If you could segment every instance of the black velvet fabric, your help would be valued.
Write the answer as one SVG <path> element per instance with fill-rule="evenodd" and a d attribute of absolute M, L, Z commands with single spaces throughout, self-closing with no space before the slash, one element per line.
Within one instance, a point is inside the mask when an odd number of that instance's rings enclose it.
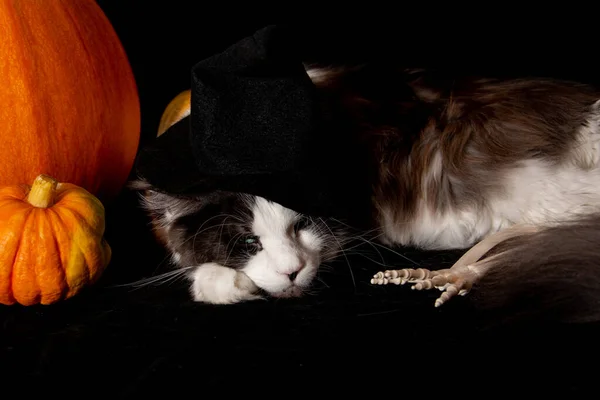
<path fill-rule="evenodd" d="M 260 29 L 252 35 L 242 39 L 221 52 L 197 63 L 191 70 L 191 115 L 182 120 L 141 150 L 136 163 L 138 173 L 160 190 L 182 194 L 192 194 L 218 190 L 248 193 L 261 196 L 297 211 L 316 216 L 348 219 L 364 213 L 369 196 L 366 175 L 367 167 L 360 155 L 361 148 L 337 127 L 325 123 L 321 115 L 316 89 L 305 71 L 298 45 L 298 37 L 290 28 L 272 25 Z"/>
<path fill-rule="evenodd" d="M 185 282 L 173 279 L 160 285 L 122 286 L 167 271 L 166 255 L 151 236 L 147 218 L 140 209 L 135 194 L 126 191 L 107 208 L 107 238 L 113 249 L 113 261 L 100 282 L 76 298 L 50 307 L 0 307 L 0 398 L 53 398 L 113 399 L 164 398 L 169 399 L 259 397 L 297 398 L 304 394 L 311 397 L 416 398 L 490 397 L 519 398 L 591 398 L 597 393 L 598 325 L 564 326 L 540 322 L 481 330 L 485 317 L 472 311 L 466 298 L 459 298 L 437 309 L 432 306 L 437 292 L 415 292 L 406 287 L 377 287 L 369 284 L 369 278 L 385 264 L 401 267 L 414 266 L 405 257 L 426 268 L 447 267 L 457 260 L 461 252 L 420 252 L 413 249 L 399 249 L 397 254 L 367 244 L 348 253 L 319 276 L 326 285 L 313 295 L 293 300 L 270 300 L 225 307 L 197 304 L 190 300 Z M 494 31 L 487 8 L 480 20 L 487 26 L 475 28 L 476 12 L 470 9 L 468 23 L 462 24 L 448 14 L 438 16 L 448 24 L 436 26 L 431 4 L 423 14 L 398 11 L 398 3 L 386 10 L 377 4 L 377 13 L 394 15 L 394 24 L 344 21 L 317 26 L 311 18 L 295 24 L 315 60 L 402 58 L 406 61 L 440 61 L 460 69 L 481 68 L 597 80 L 598 65 L 589 58 L 589 46 L 595 46 L 595 34 L 566 32 L 552 23 L 544 28 L 530 22 L 520 30 L 504 18 Z M 238 10 L 228 2 L 194 11 L 188 1 L 107 0 L 99 2 L 122 39 L 136 75 L 142 106 L 142 145 L 153 143 L 161 112 L 172 97 L 190 86 L 190 68 L 272 22 L 258 15 Z M 181 125 L 182 139 L 190 131 Z M 514 37 L 507 38 L 506 25 Z M 285 13 L 296 14 L 293 6 Z"/>

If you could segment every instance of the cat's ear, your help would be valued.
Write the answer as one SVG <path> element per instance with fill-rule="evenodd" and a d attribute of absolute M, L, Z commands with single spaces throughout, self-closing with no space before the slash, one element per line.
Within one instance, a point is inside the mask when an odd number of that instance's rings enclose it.
<path fill-rule="evenodd" d="M 139 178 L 132 181 L 128 184 L 129 189 L 139 192 L 143 208 L 155 216 L 178 216 L 193 212 L 203 206 L 200 195 L 188 195 L 172 194 L 155 187 L 143 178 Z"/>
<path fill-rule="evenodd" d="M 153 189 L 152 185 L 149 182 L 142 178 L 138 178 L 128 182 L 127 187 L 130 190 L 142 192 L 147 191 L 149 191 Z"/>

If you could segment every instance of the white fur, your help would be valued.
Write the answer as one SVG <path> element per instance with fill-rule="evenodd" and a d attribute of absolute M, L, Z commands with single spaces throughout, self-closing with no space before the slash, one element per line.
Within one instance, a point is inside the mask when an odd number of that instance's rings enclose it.
<path fill-rule="evenodd" d="M 298 288 L 304 288 L 308 286 L 316 274 L 320 261 L 320 252 L 322 243 L 317 235 L 309 230 L 302 230 L 297 236 L 293 229 L 294 224 L 300 215 L 280 205 L 258 197 L 253 212 L 254 216 L 253 231 L 260 238 L 263 249 L 253 257 L 242 270 L 259 286 L 276 296 L 286 297 L 298 293 Z M 298 273 L 293 283 L 289 276 L 293 273 Z"/>
<path fill-rule="evenodd" d="M 157 226 L 163 229 L 168 230 L 173 222 L 179 217 L 192 213 L 201 207 L 201 203 L 193 202 L 188 200 L 178 199 L 164 193 L 149 191 L 141 196 L 142 205 L 146 210 L 153 211 L 160 211 L 160 216 L 156 216 L 155 222 Z M 138 181 L 137 184 L 143 188 L 147 185 L 144 181 Z"/>
<path fill-rule="evenodd" d="M 325 84 L 329 82 L 337 75 L 342 75 L 348 69 L 345 67 L 334 67 L 330 66 L 322 67 L 318 67 L 309 65 L 305 65 L 305 70 L 307 74 L 313 83 L 318 86 Z"/>
<path fill-rule="evenodd" d="M 579 131 L 578 139 L 575 144 L 572 151 L 573 160 L 576 165 L 585 168 L 592 168 L 598 165 L 600 161 L 600 99 L 592 107 L 591 115 Z"/>
<path fill-rule="evenodd" d="M 499 221 L 495 221 L 491 214 L 471 209 L 463 210 L 455 210 L 445 213 L 430 209 L 421 203 L 417 209 L 416 217 L 412 221 L 404 223 L 398 223 L 392 216 L 390 209 L 382 209 L 381 227 L 384 234 L 383 241 L 388 244 L 395 244 L 418 247 L 431 250 L 452 249 L 462 249 L 470 247 L 479 241 L 481 237 L 500 228 Z"/>
<path fill-rule="evenodd" d="M 178 264 L 181 260 L 181 254 L 177 252 L 173 252 L 173 254 L 171 256 L 172 261 L 174 264 Z"/>
<path fill-rule="evenodd" d="M 514 173 L 508 176 L 506 186 L 512 194 L 510 198 L 502 199 L 495 203 L 496 213 L 500 214 L 507 224 L 524 223 L 535 225 L 550 225 L 569 219 L 578 214 L 587 213 L 600 207 L 600 170 L 597 166 L 587 171 L 575 166 L 567 165 L 556 167 L 545 165 L 539 161 L 529 160 Z"/>
<path fill-rule="evenodd" d="M 239 272 L 213 263 L 200 266 L 191 275 L 193 282 L 192 288 L 193 296 L 196 301 L 219 304 L 233 303 L 257 298 L 256 288 L 246 284 L 241 288 L 235 284 L 236 279 L 244 281 L 247 279 L 274 297 L 294 297 L 299 295 L 309 286 L 316 274 L 321 260 L 322 240 L 317 233 L 308 229 L 295 233 L 293 227 L 299 215 L 293 211 L 259 197 L 253 208 L 253 233 L 258 236 L 262 245 L 262 250 L 250 258 L 247 264 Z M 291 273 L 298 273 L 294 280 L 289 279 Z"/>
<path fill-rule="evenodd" d="M 584 126 L 578 131 L 579 137 L 574 144 L 570 158 L 563 165 L 555 165 L 538 160 L 524 160 L 503 175 L 503 192 L 490 199 L 482 209 L 476 209 L 469 207 L 463 210 L 457 209 L 444 213 L 426 206 L 424 202 L 418 206 L 416 215 L 412 221 L 400 224 L 393 219 L 390 210 L 383 209 L 381 222 L 386 242 L 404 245 L 412 245 L 427 249 L 464 249 L 472 246 L 484 237 L 514 224 L 551 225 L 571 218 L 575 215 L 600 211 L 600 111 L 594 111 Z M 435 181 L 441 168 L 439 157 L 434 157 L 427 176 L 423 176 L 424 182 L 431 184 Z"/>
<path fill-rule="evenodd" d="M 215 263 L 207 263 L 196 268 L 192 274 L 193 282 L 191 289 L 193 297 L 195 301 L 216 304 L 231 304 L 258 299 L 261 297 L 257 294 L 258 289 L 250 279 L 244 274 L 233 269 L 221 266 Z"/>

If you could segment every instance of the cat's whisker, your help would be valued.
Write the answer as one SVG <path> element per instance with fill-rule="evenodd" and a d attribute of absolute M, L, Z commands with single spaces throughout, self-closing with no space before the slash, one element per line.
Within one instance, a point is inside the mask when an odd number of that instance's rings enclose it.
<path fill-rule="evenodd" d="M 410 262 L 419 267 L 420 267 L 420 264 L 406 256 L 388 247 L 381 244 L 375 243 L 371 243 L 375 246 L 381 247 L 382 248 Z"/>
<path fill-rule="evenodd" d="M 214 224 L 216 225 L 212 225 L 205 228 L 201 231 L 196 232 L 196 233 L 188 238 L 182 241 L 183 245 L 184 244 L 188 242 L 201 234 L 206 232 L 212 229 L 216 229 L 221 227 L 224 224 Z M 225 226 L 235 226 L 239 225 L 235 223 L 231 223 L 229 224 L 225 224 Z"/>
<path fill-rule="evenodd" d="M 385 261 L 380 262 L 369 257 L 363 253 L 357 252 L 352 252 L 354 253 L 349 253 L 347 254 L 360 256 L 366 259 L 367 259 L 373 263 L 383 267 L 387 268 L 390 266 L 384 262 Z"/>
<path fill-rule="evenodd" d="M 169 261 L 172 259 L 172 256 L 168 254 L 156 265 L 156 266 L 153 271 L 153 275 L 154 274 Z"/>
<path fill-rule="evenodd" d="M 219 214 L 215 216 L 208 219 L 203 223 L 201 225 L 193 236 L 192 239 L 192 249 L 196 249 L 196 241 L 197 237 L 206 230 L 202 230 L 203 226 L 209 221 L 214 219 L 217 217 L 224 217 L 223 221 L 218 225 L 211 226 L 215 228 L 220 226 L 222 233 L 222 230 L 227 219 L 232 218 L 236 219 L 237 217 L 234 216 L 230 214 Z M 194 252 L 194 260 L 196 264 L 199 264 L 199 260 L 197 259 L 196 252 Z M 211 229 L 211 227 L 210 227 L 206 229 Z M 219 247 L 220 245 L 220 240 L 219 242 Z"/>
<path fill-rule="evenodd" d="M 315 279 L 323 285 L 328 288 L 330 287 L 323 279 L 317 276 Z"/>
<path fill-rule="evenodd" d="M 198 231 L 201 231 L 204 226 L 209 222 L 215 219 L 220 218 L 233 218 L 237 220 L 241 223 L 245 222 L 238 217 L 237 217 L 231 214 L 226 214 L 222 213 L 213 216 L 209 218 L 202 223 L 198 229 Z"/>
<path fill-rule="evenodd" d="M 225 222 L 231 217 L 229 216 L 228 216 L 224 218 L 220 226 L 219 234 L 219 238 L 218 243 L 219 248 L 221 248 L 223 244 L 222 241 L 222 236 L 225 225 Z"/>
<path fill-rule="evenodd" d="M 382 263 L 386 262 L 383 256 L 379 250 L 372 242 L 372 241 L 357 236 L 356 239 L 360 240 L 364 243 L 369 244 L 378 254 L 380 258 Z M 347 249 L 348 251 L 348 248 Z"/>
<path fill-rule="evenodd" d="M 338 241 L 337 237 L 331 229 L 325 222 L 322 218 L 319 218 L 325 227 L 329 230 L 331 234 L 333 239 L 338 243 L 339 248 L 347 262 L 354 287 L 356 287 L 356 283 L 353 271 L 348 258 L 346 255 L 341 243 Z"/>
<path fill-rule="evenodd" d="M 327 264 L 321 263 L 319 268 L 319 272 L 328 272 L 333 271 L 335 270 L 334 266 Z"/>
<path fill-rule="evenodd" d="M 183 277 L 188 271 L 195 267 L 186 267 L 182 268 L 179 268 L 172 271 L 166 272 L 158 275 L 152 276 L 138 280 L 133 282 L 122 284 L 112 285 L 111 287 L 115 288 L 120 287 L 130 287 L 135 289 L 139 289 L 151 285 L 155 286 L 162 285 L 166 283 L 171 282 Z"/>
<path fill-rule="evenodd" d="M 348 239 L 349 242 L 353 241 L 356 239 L 373 247 L 376 252 L 380 255 L 382 262 L 384 262 L 383 254 L 377 249 L 380 248 L 400 257 L 406 260 L 419 267 L 420 267 L 420 264 L 406 256 L 394 250 L 389 247 L 382 244 L 376 242 L 376 239 L 384 234 L 382 231 L 378 235 L 374 236 L 369 239 L 364 238 L 363 235 L 349 236 Z M 350 247 L 346 247 L 346 251 L 360 247 L 363 244 L 358 244 Z"/>
<path fill-rule="evenodd" d="M 347 228 L 352 231 L 356 231 L 357 229 L 346 223 L 336 218 L 332 217 L 328 218 L 328 219 L 346 227 Z M 370 230 L 362 231 L 361 230 L 361 234 L 358 236 L 364 236 L 369 235 L 374 232 L 379 232 L 383 233 L 379 227 L 377 227 Z"/>
<path fill-rule="evenodd" d="M 201 228 L 206 224 L 206 220 L 197 230 L 194 234 L 182 241 L 182 243 L 186 243 L 193 239 L 197 236 L 208 231 L 208 230 L 217 228 L 221 226 L 223 224 L 219 224 L 211 225 L 203 229 Z M 232 224 L 228 224 L 225 226 L 233 226 L 237 225 L 234 223 L 230 223 Z M 225 216 L 227 215 L 221 215 L 223 216 L 221 217 Z"/>
<path fill-rule="evenodd" d="M 231 248 L 223 264 L 224 266 L 228 266 L 228 262 L 230 259 L 231 255 L 240 239 L 243 235 L 243 233 L 238 233 L 230 239 L 229 244 L 228 242 L 227 248 Z M 234 244 L 230 247 L 231 242 L 233 241 L 235 240 Z"/>
<path fill-rule="evenodd" d="M 313 296 L 319 295 L 318 294 L 322 291 L 316 288 L 305 288 L 307 289 L 303 289 L 302 292 L 304 295 Z M 328 286 L 327 288 L 329 288 Z"/>

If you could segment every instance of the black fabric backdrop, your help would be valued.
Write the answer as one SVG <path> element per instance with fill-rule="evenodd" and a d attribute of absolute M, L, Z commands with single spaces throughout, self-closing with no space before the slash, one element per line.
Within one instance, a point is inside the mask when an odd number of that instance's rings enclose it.
<path fill-rule="evenodd" d="M 227 307 L 194 304 L 181 281 L 135 289 L 119 286 L 164 270 L 165 254 L 150 235 L 147 219 L 137 206 L 135 195 L 126 192 L 107 209 L 107 237 L 114 249 L 113 262 L 99 284 L 70 301 L 49 307 L 0 307 L 0 392 L 22 395 L 32 393 L 89 398 L 137 398 L 162 394 L 175 398 L 230 396 L 237 392 L 263 397 L 286 397 L 305 393 L 365 393 L 375 397 L 417 395 L 453 396 L 534 393 L 584 392 L 596 386 L 599 326 L 558 326 L 533 324 L 478 331 L 479 320 L 463 299 L 456 299 L 439 309 L 432 308 L 436 293 L 417 293 L 405 287 L 373 287 L 367 282 L 382 262 L 412 266 L 399 255 L 366 245 L 360 254 L 349 254 L 321 277 L 329 287 L 304 299 L 258 302 Z M 545 74 L 594 81 L 596 68 L 585 47 L 593 43 L 593 36 L 571 30 L 569 38 L 551 22 L 545 28 L 525 26 L 518 32 L 513 22 L 504 19 L 494 25 L 488 20 L 480 20 L 481 27 L 474 31 L 472 16 L 467 29 L 440 12 L 439 17 L 451 23 L 433 26 L 429 14 L 406 15 L 392 23 L 350 21 L 328 26 L 307 20 L 296 27 L 305 30 L 309 53 L 316 60 L 327 61 L 385 58 L 434 63 L 475 70 Z M 189 68 L 195 63 L 267 24 L 279 22 L 239 11 L 234 18 L 224 10 L 189 11 L 190 2 L 174 1 L 109 0 L 99 2 L 117 30 L 127 51 L 138 82 L 142 109 L 143 143 L 155 134 L 160 115 L 170 99 L 189 85 Z M 459 257 L 457 252 L 422 253 L 408 249 L 401 253 L 425 267 L 448 266 Z"/>

